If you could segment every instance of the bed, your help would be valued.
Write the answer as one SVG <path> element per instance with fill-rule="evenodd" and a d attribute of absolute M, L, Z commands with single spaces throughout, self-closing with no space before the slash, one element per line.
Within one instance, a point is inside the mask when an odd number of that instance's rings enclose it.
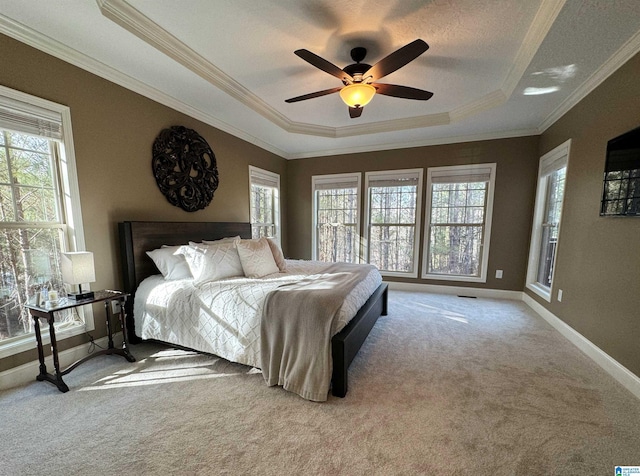
<path fill-rule="evenodd" d="M 136 300 L 135 293 L 144 281 L 149 282 L 158 271 L 155 265 L 146 252 L 168 244 L 184 244 L 190 241 L 197 242 L 205 240 L 215 240 L 232 236 L 239 236 L 243 238 L 251 238 L 251 228 L 249 223 L 216 222 L 130 222 L 119 222 L 119 232 L 124 290 L 135 297 L 127 302 L 127 332 L 130 343 L 135 344 L 141 340 L 136 330 L 134 311 Z M 345 397 L 348 387 L 348 368 L 380 315 L 387 315 L 387 284 L 381 283 L 371 294 L 355 314 L 342 329 L 331 338 L 331 358 L 332 362 L 331 391 L 334 396 Z M 167 339 L 159 339 L 173 345 L 180 344 Z"/>

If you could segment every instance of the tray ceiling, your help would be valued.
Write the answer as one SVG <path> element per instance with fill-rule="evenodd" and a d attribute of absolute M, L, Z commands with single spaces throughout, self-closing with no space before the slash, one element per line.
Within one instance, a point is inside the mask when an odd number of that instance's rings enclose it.
<path fill-rule="evenodd" d="M 539 134 L 640 49 L 640 3 L 636 0 L 565 1 L 449 0 L 416 1 L 402 0 L 301 1 L 121 0 L 4 0 L 0 9 L 0 31 L 15 38 L 287 158 L 295 158 L 473 140 Z M 337 94 L 291 104 L 283 102 L 289 97 L 340 86 L 340 81 L 298 58 L 292 51 L 303 47 L 341 67 L 352 63 L 349 52 L 355 45 L 368 48 L 367 62 L 372 64 L 419 37 L 431 46 L 422 56 L 379 81 L 429 90 L 435 94 L 429 101 L 416 101 L 376 95 L 360 117 L 353 120 Z"/>

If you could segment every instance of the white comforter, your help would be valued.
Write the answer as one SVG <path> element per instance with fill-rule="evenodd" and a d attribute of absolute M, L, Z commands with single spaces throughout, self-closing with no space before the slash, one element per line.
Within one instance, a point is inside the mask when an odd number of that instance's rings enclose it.
<path fill-rule="evenodd" d="M 241 278 L 231 278 L 195 286 L 192 280 L 165 281 L 161 275 L 151 276 L 143 281 L 136 292 L 134 304 L 135 334 L 144 339 L 155 339 L 218 355 L 231 361 L 261 368 L 260 357 L 260 322 L 266 295 L 280 285 L 298 281 L 305 276 L 320 273 L 331 264 L 322 262 L 287 260 L 287 272 L 273 274 L 259 279 Z M 381 282 L 381 275 L 373 268 L 365 279 L 357 285 L 347 297 L 339 312 L 332 334 L 339 332 L 353 317 Z"/>

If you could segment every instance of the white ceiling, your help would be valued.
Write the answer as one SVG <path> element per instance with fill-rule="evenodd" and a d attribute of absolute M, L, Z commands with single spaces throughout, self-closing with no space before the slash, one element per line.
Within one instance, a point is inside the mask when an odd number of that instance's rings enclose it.
<path fill-rule="evenodd" d="M 640 0 L 383 0 L 232 0 L 0 0 L 0 31 L 15 38 L 289 159 L 333 154 L 535 134 L 539 134 L 640 49 Z M 379 81 L 429 90 L 435 94 L 430 101 L 415 101 L 376 95 L 359 119 L 349 119 L 347 108 L 336 94 L 292 104 L 283 102 L 287 98 L 342 85 L 339 80 L 296 57 L 293 50 L 306 48 L 342 68 L 352 62 L 348 51 L 358 45 L 369 49 L 365 62 L 371 64 L 419 37 L 431 46 L 422 56 Z"/>

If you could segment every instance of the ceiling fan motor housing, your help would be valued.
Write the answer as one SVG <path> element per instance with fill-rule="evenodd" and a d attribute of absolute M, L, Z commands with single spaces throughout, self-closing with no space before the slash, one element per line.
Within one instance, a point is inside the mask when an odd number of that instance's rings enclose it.
<path fill-rule="evenodd" d="M 355 82 L 362 82 L 363 78 L 362 79 L 363 74 L 367 72 L 371 67 L 371 65 L 361 62 L 366 56 L 367 52 L 366 48 L 362 47 L 356 47 L 351 50 L 351 58 L 357 63 L 346 66 L 342 70 L 354 78 Z M 348 84 L 345 80 L 343 84 Z"/>
<path fill-rule="evenodd" d="M 363 78 L 363 74 L 367 72 L 372 66 L 364 63 L 358 63 L 352 64 L 347 66 L 343 68 L 343 71 L 350 75 L 350 76 L 354 78 L 354 82 L 362 82 Z"/>

